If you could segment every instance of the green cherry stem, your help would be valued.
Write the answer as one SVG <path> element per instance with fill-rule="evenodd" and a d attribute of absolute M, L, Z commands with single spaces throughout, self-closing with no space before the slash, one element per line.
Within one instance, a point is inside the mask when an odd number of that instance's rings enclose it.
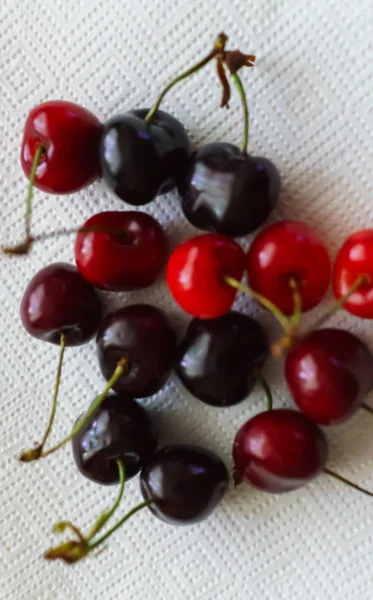
<path fill-rule="evenodd" d="M 70 529 L 76 536 L 78 540 L 70 540 L 48 550 L 44 555 L 45 559 L 52 560 L 60 559 L 69 564 L 77 562 L 86 556 L 105 541 L 120 525 L 140 508 L 134 509 L 117 524 L 104 535 L 95 542 L 93 539 L 111 518 L 117 510 L 122 500 L 125 488 L 126 474 L 123 461 L 120 459 L 116 461 L 118 467 L 119 477 L 119 490 L 117 498 L 111 508 L 100 515 L 92 527 L 88 535 L 84 536 L 79 528 L 70 521 L 64 521 L 56 523 L 52 529 L 52 533 L 63 533 L 66 529 Z"/>
<path fill-rule="evenodd" d="M 276 318 L 287 334 L 292 332 L 292 326 L 290 321 L 275 304 L 268 299 L 263 296 L 255 291 L 247 285 L 235 279 L 228 275 L 224 275 L 223 279 L 227 284 L 236 289 L 248 295 L 254 299 L 264 307 L 268 309 Z"/>
<path fill-rule="evenodd" d="M 104 542 L 116 531 L 127 521 L 134 515 L 138 512 L 149 506 L 154 501 L 148 500 L 138 505 L 132 509 L 116 524 L 106 533 L 102 537 L 90 544 L 90 550 L 93 550 Z"/>
<path fill-rule="evenodd" d="M 63 361 L 66 344 L 65 343 L 65 334 L 60 334 L 60 352 L 58 365 L 51 411 L 48 424 L 43 438 L 40 444 L 30 450 L 22 452 L 19 458 L 20 462 L 28 462 L 37 459 L 43 454 L 43 450 L 50 434 L 54 423 L 57 406 L 57 402 L 61 379 Z"/>
<path fill-rule="evenodd" d="M 36 175 L 37 169 L 41 156 L 44 151 L 43 147 L 39 143 L 36 147 L 35 155 L 33 161 L 29 179 L 28 191 L 26 201 L 25 226 L 25 237 L 27 241 L 31 236 L 31 225 L 32 207 L 32 203 L 34 191 L 34 186 Z"/>
<path fill-rule="evenodd" d="M 202 69 L 206 65 L 216 56 L 224 52 L 225 46 L 228 39 L 224 33 L 220 33 L 214 43 L 213 49 L 211 51 L 207 56 L 189 69 L 171 81 L 169 83 L 164 89 L 156 102 L 149 111 L 145 118 L 145 122 L 150 122 L 158 110 L 166 94 L 176 85 L 183 80 Z"/>
<path fill-rule="evenodd" d="M 81 419 L 77 423 L 72 430 L 71 433 L 54 446 L 46 451 L 43 450 L 38 456 L 34 456 L 30 455 L 22 458 L 23 462 L 27 462 L 48 456 L 58 450 L 67 443 L 71 441 L 75 435 L 77 435 L 85 426 L 102 403 L 111 389 L 120 377 L 124 374 L 128 367 L 128 359 L 124 357 L 119 360 L 115 369 L 103 392 L 98 396 Z"/>
<path fill-rule="evenodd" d="M 373 497 L 373 492 L 371 492 L 365 489 L 350 481 L 344 477 L 327 468 L 324 468 L 324 472 L 330 476 L 347 485 L 371 497 Z"/>
<path fill-rule="evenodd" d="M 241 152 L 246 155 L 247 153 L 249 138 L 249 111 L 246 94 L 243 86 L 242 81 L 237 72 L 236 73 L 232 73 L 232 77 L 241 99 L 243 109 L 244 121 L 244 130 L 241 148 Z"/>
<path fill-rule="evenodd" d="M 267 410 L 270 411 L 273 409 L 273 398 L 271 390 L 269 385 L 266 379 L 263 375 L 261 371 L 258 369 L 253 369 L 251 372 L 254 377 L 260 385 L 261 385 L 266 396 L 267 402 Z"/>
<path fill-rule="evenodd" d="M 123 496 L 125 487 L 126 475 L 125 468 L 122 460 L 117 460 L 116 462 L 118 467 L 119 475 L 119 483 L 120 489 L 116 500 L 110 510 L 102 513 L 92 527 L 87 537 L 87 542 L 91 541 L 94 536 L 99 532 L 112 516 L 113 516 L 120 504 Z"/>
<path fill-rule="evenodd" d="M 357 277 L 355 281 L 349 290 L 337 300 L 323 316 L 313 325 L 312 330 L 320 328 L 323 324 L 331 318 L 337 311 L 341 309 L 346 301 L 361 287 L 367 283 L 371 283 L 371 277 L 366 274 L 362 274 Z"/>
<path fill-rule="evenodd" d="M 292 277 L 289 281 L 289 285 L 293 293 L 294 312 L 291 318 L 291 322 L 294 328 L 295 329 L 299 327 L 301 321 L 302 309 L 302 299 L 300 294 L 299 289 L 298 281 Z"/>
<path fill-rule="evenodd" d="M 111 235 L 116 235 L 125 238 L 128 233 L 122 229 L 114 228 L 105 226 L 95 225 L 89 225 L 78 228 L 66 228 L 33 236 L 29 236 L 27 240 L 18 245 L 11 247 L 2 247 L 1 251 L 5 254 L 12 256 L 28 255 L 34 242 L 44 241 L 49 239 L 53 239 L 73 234 L 86 233 L 105 233 Z"/>

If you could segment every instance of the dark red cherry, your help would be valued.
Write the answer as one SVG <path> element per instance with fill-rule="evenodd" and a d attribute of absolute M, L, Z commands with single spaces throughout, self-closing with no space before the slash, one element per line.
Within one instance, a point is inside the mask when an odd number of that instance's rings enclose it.
<path fill-rule="evenodd" d="M 36 187 L 49 193 L 62 194 L 72 193 L 88 185 L 100 176 L 101 170 L 99 156 L 100 139 L 102 131 L 102 126 L 100 122 L 92 113 L 80 106 L 70 102 L 60 100 L 46 102 L 35 107 L 28 116 L 25 124 L 21 155 L 21 163 L 25 174 L 29 179 L 37 147 L 41 146 L 42 152 L 36 172 L 35 183 Z"/>
<path fill-rule="evenodd" d="M 96 214 L 85 222 L 83 228 L 95 227 L 108 230 L 107 232 L 97 231 L 78 233 L 75 244 L 75 260 L 80 273 L 89 283 L 98 288 L 108 291 L 123 291 L 143 288 L 152 284 L 156 280 L 165 264 L 168 246 L 166 237 L 160 224 L 150 215 L 134 211 L 111 211 Z M 123 231 L 123 233 L 110 233 L 110 229 Z"/>
<path fill-rule="evenodd" d="M 111 394 L 106 398 L 87 423 L 72 439 L 72 449 L 75 462 L 80 472 L 88 478 L 98 483 L 109 484 L 118 482 L 118 466 L 116 461 L 122 459 L 127 480 L 137 474 L 151 457 L 157 448 L 158 436 L 156 430 L 147 412 L 136 402 L 125 394 Z"/>
<path fill-rule="evenodd" d="M 141 472 L 140 481 L 141 491 L 145 501 L 151 500 L 149 507 L 153 514 L 162 520 L 175 525 L 184 525 L 196 523 L 208 517 L 216 507 L 226 492 L 229 481 L 227 469 L 221 459 L 214 453 L 199 446 L 185 445 L 173 445 L 158 450 L 146 464 Z"/>
<path fill-rule="evenodd" d="M 367 394 L 373 387 L 373 357 L 368 347 L 356 336 L 344 330 L 329 328 L 313 331 L 298 342 L 288 355 L 286 361 L 286 380 L 295 402 L 302 412 L 317 423 L 324 425 L 330 425 L 342 422 L 350 418 L 359 407 Z"/>
<path fill-rule="evenodd" d="M 186 334 L 179 346 L 176 353 L 175 369 L 182 382 L 191 393 L 203 402 L 216 406 L 230 406 L 241 402 L 252 390 L 256 382 L 255 371 L 261 369 L 266 361 L 269 353 L 269 343 L 265 332 L 260 324 L 250 317 L 233 311 L 219 318 L 207 320 L 194 319 L 190 323 Z"/>
<path fill-rule="evenodd" d="M 105 125 L 101 143 L 101 161 L 103 176 L 110 189 L 121 199 L 130 204 L 139 206 L 151 202 L 156 196 L 167 192 L 174 188 L 186 165 L 189 153 L 189 140 L 185 129 L 181 123 L 168 113 L 158 110 L 148 123 L 145 119 L 149 109 L 137 109 L 115 117 Z"/>
<path fill-rule="evenodd" d="M 287 492 L 302 487 L 318 475 L 323 469 L 325 465 L 328 451 L 326 438 L 321 429 L 305 415 L 290 409 L 277 409 L 260 413 L 245 423 L 240 429 L 236 435 L 233 448 L 233 456 L 235 467 L 235 474 L 237 482 L 245 481 L 264 491 L 276 493 Z"/>
<path fill-rule="evenodd" d="M 61 334 L 65 334 L 65 346 L 75 346 L 85 343 L 95 335 L 102 317 L 102 308 L 100 299 L 95 289 L 84 280 L 75 267 L 64 263 L 54 263 L 42 269 L 31 279 L 22 298 L 20 312 L 22 322 L 26 330 L 33 336 L 39 339 L 59 345 L 61 340 Z"/>
<path fill-rule="evenodd" d="M 126 392 L 137 398 L 151 396 L 161 389 L 166 382 L 172 369 L 176 345 L 176 335 L 162 312 L 155 307 L 145 304 L 139 304 L 126 307 L 108 315 L 102 322 L 97 335 L 97 346 L 99 363 L 102 373 L 106 380 L 110 379 L 120 358 L 128 359 L 127 371 L 120 377 L 114 387 L 115 391 Z"/>
<path fill-rule="evenodd" d="M 260 157 L 253 157 L 241 152 L 239 148 L 227 143 L 213 143 L 201 147 L 191 156 L 186 173 L 179 186 L 179 192 L 182 198 L 182 209 L 187 219 L 196 227 L 203 230 L 220 233 L 233 237 L 244 236 L 254 231 L 266 221 L 278 201 L 280 190 L 280 176 L 275 166 L 267 159 Z"/>

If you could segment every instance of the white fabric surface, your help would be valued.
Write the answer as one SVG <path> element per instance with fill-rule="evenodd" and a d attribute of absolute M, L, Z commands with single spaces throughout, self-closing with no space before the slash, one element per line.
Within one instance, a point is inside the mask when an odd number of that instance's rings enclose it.
<path fill-rule="evenodd" d="M 283 186 L 280 206 L 274 216 L 304 219 L 326 238 L 333 257 L 342 241 L 354 230 L 372 224 L 372 19 L 372 0 L 172 0 L 0 0 L 0 241 L 16 242 L 22 235 L 26 181 L 20 169 L 19 154 L 23 125 L 28 111 L 42 100 L 62 98 L 81 103 L 104 120 L 115 113 L 151 104 L 167 80 L 205 54 L 216 34 L 223 29 L 230 37 L 229 45 L 257 55 L 256 67 L 244 74 L 251 112 L 251 150 L 273 159 L 281 171 Z M 138 515 L 110 540 L 106 552 L 72 567 L 42 560 L 42 552 L 59 539 L 49 532 L 55 520 L 69 518 L 85 529 L 99 512 L 111 503 L 116 491 L 87 482 L 76 470 L 69 449 L 31 466 L 18 464 L 14 456 L 40 436 L 48 416 L 59 349 L 31 338 L 23 329 L 18 314 L 21 296 L 30 277 L 44 265 L 57 260 L 73 261 L 73 239 L 58 239 L 37 245 L 29 257 L 11 260 L 2 257 L 0 285 L 1 393 L 0 428 L 0 600 L 371 600 L 373 593 L 373 512 L 371 500 L 324 476 L 300 491 L 281 496 L 267 495 L 249 488 L 231 490 L 210 520 L 192 528 L 174 528 L 154 519 L 148 511 Z M 230 464 L 230 449 L 236 429 L 248 418 L 265 407 L 260 389 L 238 407 L 218 411 L 187 396 L 174 380 L 161 393 L 145 402 L 161 426 L 162 442 L 199 442 L 215 450 Z M 220 92 L 213 67 L 180 85 L 162 105 L 185 123 L 195 144 L 221 140 L 240 143 L 242 124 L 240 104 L 234 91 L 230 111 L 219 110 Z M 330 446 L 329 466 L 373 490 L 373 417 L 361 410 L 348 424 L 326 430 Z M 67 349 L 54 440 L 65 433 L 103 385 L 92 342 L 86 347 Z M 73 196 L 55 197 L 36 191 L 33 232 L 78 226 L 89 216 L 106 209 L 122 209 L 126 207 L 99 183 Z M 174 245 L 194 232 L 181 214 L 176 194 L 169 194 L 144 208 L 162 222 Z M 172 301 L 163 281 L 145 292 L 104 296 L 108 307 L 146 300 L 166 309 L 181 333 L 187 319 Z M 278 407 L 290 403 L 280 363 L 270 362 L 266 370 Z M 373 347 L 373 326 L 340 312 L 331 322 L 358 333 Z M 275 338 L 277 330 L 271 317 L 240 296 L 236 306 L 259 317 Z M 137 479 L 128 484 L 122 512 L 140 499 Z M 319 308 L 306 318 L 308 324 L 320 313 Z"/>

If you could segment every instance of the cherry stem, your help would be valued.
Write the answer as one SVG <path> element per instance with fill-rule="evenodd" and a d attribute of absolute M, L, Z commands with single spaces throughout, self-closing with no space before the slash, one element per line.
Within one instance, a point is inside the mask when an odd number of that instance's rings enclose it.
<path fill-rule="evenodd" d="M 359 275 L 349 290 L 345 294 L 341 296 L 321 318 L 315 323 L 312 329 L 316 329 L 320 327 L 341 308 L 342 308 L 344 304 L 360 287 L 367 283 L 371 283 L 371 278 L 368 274 Z"/>
<path fill-rule="evenodd" d="M 263 306 L 269 310 L 276 318 L 283 328 L 285 332 L 290 335 L 293 330 L 291 323 L 282 311 L 273 303 L 268 299 L 256 292 L 248 286 L 228 275 L 224 275 L 223 278 L 225 282 L 232 287 L 252 297 Z"/>
<path fill-rule="evenodd" d="M 0 250 L 7 255 L 14 256 L 27 255 L 30 251 L 32 246 L 35 242 L 44 241 L 48 239 L 51 239 L 73 234 L 86 233 L 104 233 L 112 235 L 124 236 L 126 235 L 126 231 L 122 229 L 107 227 L 109 226 L 91 225 L 83 226 L 79 228 L 66 228 L 52 232 L 45 233 L 34 236 L 30 236 L 21 244 L 11 247 L 4 247 Z"/>
<path fill-rule="evenodd" d="M 110 510 L 102 513 L 92 527 L 87 537 L 88 543 L 103 527 L 114 514 L 119 506 L 121 502 L 124 492 L 125 487 L 126 475 L 125 468 L 122 460 L 117 460 L 116 462 L 118 467 L 119 475 L 119 483 L 120 487 L 118 495 L 116 500 Z"/>
<path fill-rule="evenodd" d="M 132 509 L 115 525 L 106 533 L 100 538 L 91 544 L 90 545 L 90 550 L 93 550 L 104 542 L 117 530 L 136 513 L 149 506 L 154 501 L 148 500 L 138 505 Z"/>
<path fill-rule="evenodd" d="M 289 350 L 293 344 L 296 331 L 300 325 L 302 312 L 302 299 L 299 290 L 298 280 L 293 277 L 289 279 L 289 285 L 293 293 L 294 310 L 290 320 L 290 330 L 278 341 L 271 345 L 271 349 L 272 355 L 276 358 L 282 357 L 285 351 Z"/>
<path fill-rule="evenodd" d="M 169 82 L 160 95 L 157 101 L 148 112 L 144 120 L 149 123 L 158 110 L 166 94 L 177 84 L 200 70 L 216 56 L 224 52 L 225 46 L 228 39 L 224 33 L 220 33 L 214 43 L 214 47 L 208 55 L 199 62 L 183 73 Z"/>
<path fill-rule="evenodd" d="M 258 369 L 254 369 L 250 372 L 253 376 L 262 387 L 267 399 L 267 410 L 270 411 L 273 409 L 273 398 L 271 390 L 269 385 L 266 379 L 263 375 L 261 371 Z"/>
<path fill-rule="evenodd" d="M 300 324 L 302 312 L 302 299 L 299 290 L 298 280 L 293 277 L 289 279 L 289 285 L 293 293 L 294 310 L 293 314 L 291 318 L 291 322 L 294 328 L 297 328 Z"/>
<path fill-rule="evenodd" d="M 373 492 L 371 492 L 365 489 L 350 481 L 344 477 L 327 468 L 324 468 L 324 472 L 334 478 L 341 482 L 346 484 L 351 487 L 369 496 L 373 497 Z"/>
<path fill-rule="evenodd" d="M 66 344 L 65 341 L 65 335 L 61 333 L 60 338 L 60 352 L 55 384 L 54 393 L 52 403 L 52 407 L 48 424 L 43 438 L 40 444 L 30 450 L 22 452 L 19 458 L 20 462 L 29 462 L 38 458 L 42 455 L 44 447 L 51 432 L 55 418 L 57 406 L 57 402 L 61 379 L 63 361 Z"/>
<path fill-rule="evenodd" d="M 42 451 L 38 456 L 31 456 L 28 458 L 28 462 L 39 458 L 43 458 L 55 452 L 67 443 L 71 441 L 75 435 L 77 435 L 81 430 L 89 421 L 92 416 L 102 403 L 111 389 L 120 377 L 124 374 L 128 367 L 128 359 L 123 357 L 118 362 L 114 372 L 107 384 L 104 390 L 95 400 L 84 415 L 73 428 L 70 434 L 63 439 L 57 444 L 51 448 L 45 451 Z"/>
<path fill-rule="evenodd" d="M 362 408 L 369 412 L 373 414 L 373 408 L 368 405 L 369 404 L 363 403 L 361 404 L 361 408 Z"/>
<path fill-rule="evenodd" d="M 242 154 L 247 154 L 247 151 L 249 139 L 249 111 L 248 107 L 246 94 L 243 86 L 242 81 L 237 72 L 236 73 L 232 73 L 232 77 L 241 99 L 243 109 L 244 119 L 244 130 L 242 143 L 241 150 Z"/>
<path fill-rule="evenodd" d="M 126 474 L 124 465 L 122 460 L 116 460 L 119 473 L 119 482 L 120 486 L 118 495 L 110 510 L 103 512 L 96 521 L 87 536 L 83 535 L 78 527 L 69 521 L 58 522 L 53 528 L 51 532 L 58 533 L 62 533 L 67 529 L 71 529 L 79 540 L 71 540 L 49 550 L 44 555 L 45 558 L 51 560 L 61 559 L 68 563 L 75 563 L 83 558 L 104 541 L 126 520 L 140 508 L 133 509 L 130 515 L 126 515 L 124 519 L 98 540 L 94 542 L 92 540 L 104 526 L 112 517 L 117 510 L 121 502 L 125 487 Z"/>
<path fill-rule="evenodd" d="M 25 226 L 25 239 L 28 240 L 31 236 L 31 226 L 32 206 L 32 202 L 34 191 L 34 185 L 36 176 L 37 168 L 39 164 L 40 158 L 44 150 L 42 146 L 39 143 L 36 147 L 35 155 L 33 161 L 29 179 L 28 191 L 26 201 Z"/>

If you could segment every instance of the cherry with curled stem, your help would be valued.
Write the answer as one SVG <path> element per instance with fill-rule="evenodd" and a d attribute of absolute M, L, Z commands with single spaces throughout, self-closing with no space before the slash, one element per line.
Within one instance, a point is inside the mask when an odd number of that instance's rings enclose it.
<path fill-rule="evenodd" d="M 213 44 L 213 48 L 208 55 L 192 67 L 169 82 L 160 95 L 155 103 L 149 111 L 145 118 L 145 121 L 150 122 L 158 110 L 166 94 L 177 84 L 200 70 L 216 57 L 224 54 L 225 46 L 229 38 L 222 32 L 217 37 Z"/>
<path fill-rule="evenodd" d="M 126 476 L 124 464 L 121 460 L 116 460 L 119 473 L 119 493 L 114 503 L 110 509 L 102 513 L 95 522 L 86 537 L 76 525 L 69 521 L 64 521 L 56 523 L 52 530 L 53 533 L 62 533 L 69 529 L 76 535 L 77 540 L 70 540 L 50 549 L 44 553 L 44 557 L 48 560 L 55 560 L 60 559 L 69 565 L 77 562 L 84 558 L 94 550 L 101 545 L 126 521 L 132 516 L 150 504 L 150 501 L 146 501 L 135 507 L 129 512 L 117 523 L 101 537 L 97 538 L 98 533 L 102 530 L 105 525 L 113 516 L 120 504 L 124 493 Z"/>
<path fill-rule="evenodd" d="M 82 418 L 79 420 L 73 428 L 70 434 L 64 438 L 58 443 L 45 451 L 43 446 L 40 450 L 39 446 L 28 451 L 23 451 L 19 459 L 22 462 L 31 462 L 40 458 L 44 458 L 57 451 L 66 444 L 71 441 L 74 436 L 87 424 L 92 416 L 105 399 L 111 389 L 117 381 L 126 371 L 128 367 L 128 360 L 126 357 L 122 357 L 118 362 L 116 367 L 103 392 L 96 398 Z"/>

